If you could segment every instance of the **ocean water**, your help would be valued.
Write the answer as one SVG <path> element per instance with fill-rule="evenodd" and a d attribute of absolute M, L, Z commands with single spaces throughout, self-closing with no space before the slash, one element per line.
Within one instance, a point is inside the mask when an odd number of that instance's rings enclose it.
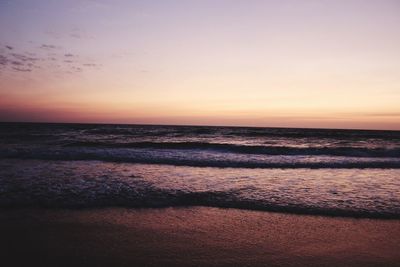
<path fill-rule="evenodd" d="M 59 208 L 83 208 L 117 206 L 146 208 L 155 207 L 190 206 L 208 206 L 335 216 L 390 218 L 400 218 L 400 131 L 381 131 L 223 127 L 64 124 L 0 123 L 0 207 L 24 207 L 33 206 Z"/>

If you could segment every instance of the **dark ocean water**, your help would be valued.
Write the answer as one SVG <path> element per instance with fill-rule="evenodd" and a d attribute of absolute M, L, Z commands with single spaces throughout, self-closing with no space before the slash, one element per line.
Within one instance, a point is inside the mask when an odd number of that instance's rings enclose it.
<path fill-rule="evenodd" d="M 400 218 L 400 131 L 329 130 L 313 129 L 220 127 L 63 124 L 0 123 L 0 205 L 6 207 L 23 206 L 71 207 L 123 206 L 134 207 L 153 207 L 198 205 L 343 216 Z"/>

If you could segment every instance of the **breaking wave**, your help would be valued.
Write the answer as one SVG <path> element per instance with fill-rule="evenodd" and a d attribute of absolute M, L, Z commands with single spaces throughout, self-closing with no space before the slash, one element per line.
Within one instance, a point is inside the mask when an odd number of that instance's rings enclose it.
<path fill-rule="evenodd" d="M 87 141 L 85 142 L 73 142 L 64 145 L 67 147 L 87 147 L 110 148 L 140 148 L 163 149 L 174 149 L 197 150 L 214 150 L 224 152 L 250 154 L 281 155 L 325 155 L 340 156 L 363 157 L 400 157 L 400 148 L 376 148 L 354 147 L 296 147 L 274 146 L 244 145 L 221 143 L 191 142 L 135 142 L 125 143 L 97 142 Z"/>
<path fill-rule="evenodd" d="M 218 151 L 195 150 L 179 149 L 181 150 L 169 149 L 145 148 L 70 148 L 54 149 L 5 149 L 0 152 L 0 158 L 36 159 L 49 160 L 97 160 L 109 162 L 143 163 L 148 164 L 161 164 L 181 166 L 247 168 L 400 168 L 400 158 L 383 158 L 359 157 L 315 155 L 288 155 L 248 154 L 226 153 Z"/>

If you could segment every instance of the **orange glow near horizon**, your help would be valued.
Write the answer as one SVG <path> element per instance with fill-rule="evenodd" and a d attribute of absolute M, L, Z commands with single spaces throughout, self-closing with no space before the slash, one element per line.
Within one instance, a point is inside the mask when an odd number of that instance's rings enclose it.
<path fill-rule="evenodd" d="M 400 130 L 400 29 L 400 5 L 395 1 L 288 1 L 256 1 L 249 3 L 241 1 L 195 1 L 188 3 L 173 1 L 149 3 L 118 1 L 114 4 L 104 1 L 63 2 L 59 5 L 43 0 L 35 4 L 28 2 L 0 4 L 0 30 L 4 33 L 0 38 L 0 121 L 72 122 L 161 124 L 218 125 L 281 127 L 387 129 Z M 27 15 L 22 19 L 16 13 Z"/>

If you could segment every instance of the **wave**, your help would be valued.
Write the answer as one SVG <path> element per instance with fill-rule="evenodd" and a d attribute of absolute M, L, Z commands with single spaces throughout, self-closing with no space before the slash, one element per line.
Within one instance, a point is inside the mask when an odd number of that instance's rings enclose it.
<path fill-rule="evenodd" d="M 101 189 L 97 191 L 91 191 L 90 195 L 75 188 L 57 189 L 57 194 L 45 192 L 39 193 L 36 191 L 34 196 L 26 191 L 23 196 L 19 198 L 14 197 L 7 200 L 0 198 L 0 207 L 4 208 L 27 207 L 66 208 L 86 208 L 109 207 L 148 208 L 182 207 L 195 206 L 201 206 L 223 208 L 230 208 L 251 210 L 277 212 L 312 215 L 317 215 L 339 217 L 369 218 L 394 219 L 400 219 L 400 215 L 399 211 L 387 210 L 388 211 L 376 210 L 369 210 L 361 208 L 341 208 L 337 206 L 312 206 L 304 204 L 286 203 L 279 204 L 265 200 L 261 201 L 252 199 L 245 199 L 238 197 L 238 192 L 230 191 L 225 191 L 191 192 L 180 190 L 165 190 L 148 187 L 144 190 L 116 184 L 115 186 L 107 186 L 107 189 Z"/>
<path fill-rule="evenodd" d="M 208 126 L 184 126 L 162 125 L 140 125 L 96 124 L 85 124 L 43 123 L 12 123 L 0 122 L 0 136 L 4 134 L 13 133 L 33 134 L 45 132 L 51 134 L 60 132 L 76 134 L 77 132 L 86 135 L 107 135 L 140 136 L 144 135 L 153 136 L 197 136 L 201 135 L 206 136 L 226 136 L 249 137 L 271 137 L 294 138 L 318 138 L 359 140 L 374 139 L 386 140 L 387 141 L 400 139 L 400 131 L 364 130 L 331 129 L 291 128 L 273 128 L 251 127 Z"/>
<path fill-rule="evenodd" d="M 358 130 L 336 129 L 315 129 L 287 128 L 240 128 L 238 129 L 232 129 L 232 131 L 226 131 L 225 134 L 229 134 L 249 137 L 271 137 L 294 138 L 301 138 L 299 139 L 308 138 L 334 139 L 353 140 L 380 139 L 383 140 L 398 140 L 400 137 L 400 131 L 390 131 L 368 130 Z"/>
<path fill-rule="evenodd" d="M 97 161 L 65 161 L 11 160 L 0 160 L 0 208 L 23 207 L 76 208 L 111 207 L 116 206 L 136 208 L 150 208 L 196 206 L 203 206 L 319 215 L 376 218 L 391 218 L 400 219 L 399 182 L 397 178 L 400 170 L 332 170 L 295 170 L 259 169 L 255 170 L 243 169 L 196 168 L 159 165 L 121 164 L 114 164 Z"/>
<path fill-rule="evenodd" d="M 141 142 L 119 143 L 96 142 L 92 141 L 84 141 L 82 142 L 73 142 L 63 145 L 67 147 L 87 147 L 110 148 L 141 148 L 164 149 L 181 149 L 192 150 L 198 149 L 213 150 L 232 153 L 253 154 L 276 155 L 324 155 L 341 156 L 364 157 L 400 157 L 400 148 L 376 148 L 354 147 L 295 147 L 273 146 L 243 145 L 220 143 L 194 142 Z"/>
<path fill-rule="evenodd" d="M 358 168 L 362 169 L 367 168 L 382 168 L 380 169 L 392 168 L 396 169 L 400 168 L 400 159 L 396 158 L 362 158 L 353 157 L 319 156 L 267 155 L 244 155 L 228 153 L 209 152 L 203 151 L 198 152 L 179 150 L 137 149 L 127 149 L 73 148 L 65 148 L 61 150 L 53 149 L 13 149 L 0 151 L 0 158 L 36 159 L 49 160 L 97 160 L 109 162 L 120 162 L 150 164 L 160 164 L 180 166 L 232 168 Z"/>

